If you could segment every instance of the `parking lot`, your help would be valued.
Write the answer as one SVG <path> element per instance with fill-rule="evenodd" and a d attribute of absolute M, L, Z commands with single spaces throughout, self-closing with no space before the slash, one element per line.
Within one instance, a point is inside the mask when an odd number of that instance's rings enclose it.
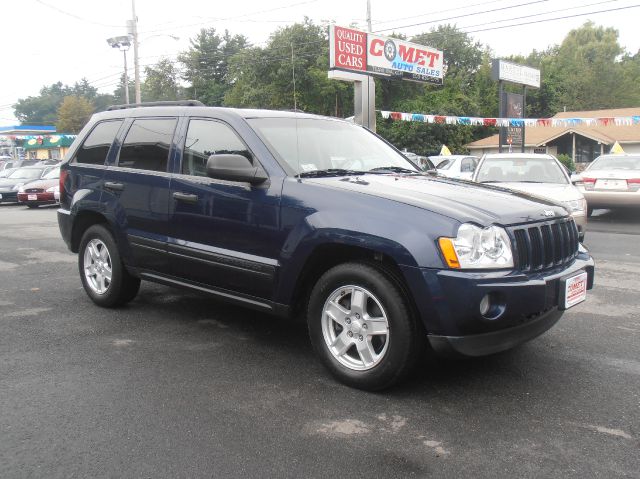
<path fill-rule="evenodd" d="M 573 308 L 545 335 L 512 351 L 480 359 L 460 361 L 429 359 L 406 384 L 374 395 L 337 384 L 314 357 L 304 325 L 217 302 L 207 297 L 144 282 L 138 297 L 125 308 L 109 310 L 96 307 L 82 290 L 75 256 L 67 250 L 58 232 L 55 207 L 30 210 L 22 206 L 0 205 L 0 477 L 412 477 L 640 477 L 640 214 L 598 211 L 589 224 L 585 243 L 596 259 L 596 283 L 586 302 Z"/>

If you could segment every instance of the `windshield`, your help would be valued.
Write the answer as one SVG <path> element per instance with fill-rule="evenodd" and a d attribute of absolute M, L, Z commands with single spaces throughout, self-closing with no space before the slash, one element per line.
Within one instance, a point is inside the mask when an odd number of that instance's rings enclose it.
<path fill-rule="evenodd" d="M 43 169 L 37 168 L 20 168 L 10 174 L 8 178 L 13 179 L 39 179 L 42 173 Z"/>
<path fill-rule="evenodd" d="M 594 160 L 592 164 L 588 168 L 588 170 L 602 170 L 606 169 L 619 170 L 640 170 L 640 156 L 600 156 Z"/>
<path fill-rule="evenodd" d="M 52 170 L 43 177 L 43 179 L 58 179 L 60 175 L 60 168 L 58 167 Z"/>
<path fill-rule="evenodd" d="M 388 169 L 397 171 L 404 170 L 410 173 L 419 173 L 417 167 L 376 136 L 362 127 L 335 120 L 300 118 L 257 118 L 247 120 L 267 145 L 274 155 L 295 174 L 311 175 L 315 172 L 330 170 L 335 173 L 349 174 Z"/>
<path fill-rule="evenodd" d="M 476 181 L 484 183 L 489 182 L 518 182 L 541 183 L 567 184 L 568 180 L 558 164 L 553 158 L 493 158 L 487 157 L 481 164 L 477 173 Z"/>
<path fill-rule="evenodd" d="M 453 162 L 453 161 L 449 159 L 444 159 L 446 160 L 443 160 L 436 165 L 436 168 L 442 170 L 446 170 L 450 168 L 452 166 Z"/>

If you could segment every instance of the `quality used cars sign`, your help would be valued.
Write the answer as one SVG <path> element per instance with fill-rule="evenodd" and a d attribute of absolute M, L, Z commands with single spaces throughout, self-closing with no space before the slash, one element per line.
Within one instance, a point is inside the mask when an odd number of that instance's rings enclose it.
<path fill-rule="evenodd" d="M 415 81 L 442 84 L 444 75 L 443 68 L 443 52 L 429 47 L 412 43 L 397 39 L 337 26 L 330 26 L 330 69 L 343 70 L 388 77 L 395 77 Z"/>

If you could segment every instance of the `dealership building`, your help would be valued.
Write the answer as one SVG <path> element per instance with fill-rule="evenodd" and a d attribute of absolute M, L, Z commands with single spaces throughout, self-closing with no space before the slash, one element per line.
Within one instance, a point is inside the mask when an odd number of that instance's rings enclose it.
<path fill-rule="evenodd" d="M 525 151 L 531 153 L 566 154 L 572 158 L 575 163 L 588 163 L 601 154 L 608 153 L 617 141 L 626 153 L 640 153 L 640 125 L 632 121 L 625 123 L 613 121 L 617 118 L 640 118 L 640 107 L 615 109 L 586 111 L 572 111 L 560 112 L 550 119 L 552 124 L 554 119 L 593 119 L 598 121 L 578 121 L 571 125 L 571 121 L 563 122 L 568 124 L 564 126 L 539 126 L 526 128 L 525 135 Z M 481 156 L 486 153 L 497 153 L 499 149 L 499 135 L 497 134 L 486 138 L 472 142 L 467 145 L 472 155 Z M 503 152 L 508 151 L 508 147 L 503 146 Z M 520 145 L 513 150 L 520 152 Z"/>

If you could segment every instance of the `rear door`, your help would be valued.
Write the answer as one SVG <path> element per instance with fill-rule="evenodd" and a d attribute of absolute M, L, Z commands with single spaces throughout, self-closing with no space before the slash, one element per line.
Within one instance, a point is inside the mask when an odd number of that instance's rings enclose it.
<path fill-rule="evenodd" d="M 219 153 L 233 153 L 245 156 L 255 163 L 259 161 L 229 123 L 212 119 L 191 118 L 186 126 L 182 159 L 179 172 L 171 181 L 169 241 L 168 248 L 172 274 L 185 280 L 256 297 L 269 298 L 272 294 L 274 274 L 278 263 L 276 257 L 281 246 L 279 236 L 279 206 L 281 183 L 268 181 L 260 185 L 252 186 L 247 183 L 218 180 L 206 176 L 206 166 L 209 155 Z"/>
<path fill-rule="evenodd" d="M 172 142 L 177 123 L 177 117 L 147 117 L 130 120 L 116 160 L 116 164 L 108 167 L 104 175 L 102 203 L 106 205 L 122 233 L 121 243 L 126 263 L 142 270 L 166 272 L 168 268 L 166 253 L 166 246 L 168 230 L 168 204 L 170 176 L 167 170 L 170 155 L 173 153 Z"/>

